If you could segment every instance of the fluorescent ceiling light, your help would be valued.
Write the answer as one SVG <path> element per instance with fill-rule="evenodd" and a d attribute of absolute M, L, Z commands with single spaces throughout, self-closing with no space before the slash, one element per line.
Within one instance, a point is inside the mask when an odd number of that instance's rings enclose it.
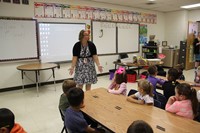
<path fill-rule="evenodd" d="M 200 7 L 200 3 L 196 3 L 198 4 L 187 5 L 185 6 L 181 6 L 181 8 L 189 9 L 190 8 Z"/>
<path fill-rule="evenodd" d="M 156 1 L 154 0 L 147 0 L 150 1 Z"/>

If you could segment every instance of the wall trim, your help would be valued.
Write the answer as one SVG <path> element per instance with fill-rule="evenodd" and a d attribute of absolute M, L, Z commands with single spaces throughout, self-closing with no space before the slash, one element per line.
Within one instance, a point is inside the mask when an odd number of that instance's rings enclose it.
<path fill-rule="evenodd" d="M 0 93 L 5 92 L 19 90 L 23 89 L 22 88 L 22 86 L 16 86 L 12 87 L 4 88 L 0 89 Z M 24 89 L 28 89 L 34 87 L 36 87 L 36 84 L 30 84 L 28 85 L 24 85 Z M 40 83 L 40 86 L 48 85 L 53 84 L 55 83 L 52 81 L 48 81 L 50 82 L 44 82 Z M 110 74 L 108 73 L 100 73 L 102 74 L 97 74 L 97 76 L 104 76 Z M 67 79 L 62 79 L 61 80 L 57 80 L 54 82 L 58 83 L 61 83 L 65 80 Z M 74 79 L 72 78 L 66 78 L 69 79 Z"/>

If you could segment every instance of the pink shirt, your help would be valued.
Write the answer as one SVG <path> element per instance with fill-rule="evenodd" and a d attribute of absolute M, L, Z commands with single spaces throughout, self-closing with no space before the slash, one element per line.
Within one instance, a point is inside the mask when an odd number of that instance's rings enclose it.
<path fill-rule="evenodd" d="M 172 105 L 168 104 L 166 104 L 165 110 L 169 112 L 177 114 L 177 115 L 191 119 L 195 118 L 194 117 L 193 113 L 191 100 L 184 100 L 180 101 L 175 101 Z"/>
<path fill-rule="evenodd" d="M 111 83 L 111 84 L 108 88 L 108 92 L 112 93 L 113 94 L 122 94 L 126 96 L 126 93 L 127 89 L 126 82 L 125 84 L 124 82 L 120 84 L 118 89 L 115 90 L 115 89 L 117 86 L 117 84 L 115 83 Z"/>

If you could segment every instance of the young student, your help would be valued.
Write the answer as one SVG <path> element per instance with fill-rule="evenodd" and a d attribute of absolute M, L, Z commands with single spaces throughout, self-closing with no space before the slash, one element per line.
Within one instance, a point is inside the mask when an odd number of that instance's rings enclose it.
<path fill-rule="evenodd" d="M 69 106 L 69 103 L 67 97 L 67 93 L 70 88 L 76 87 L 76 83 L 72 80 L 65 80 L 62 85 L 62 88 L 63 92 L 60 97 L 59 104 L 59 108 L 61 111 L 64 116 L 66 110 Z"/>
<path fill-rule="evenodd" d="M 166 105 L 165 110 L 169 112 L 174 113 L 178 115 L 186 118 L 193 119 L 197 116 L 198 104 L 198 102 L 196 94 L 196 90 L 192 88 L 191 87 L 189 84 L 185 83 L 182 83 L 178 85 L 177 86 L 175 89 L 175 96 L 171 96 L 168 101 Z"/>
<path fill-rule="evenodd" d="M 125 68 L 121 67 L 117 70 L 116 70 L 114 78 L 112 82 L 108 88 L 108 92 L 115 94 L 121 94 L 126 95 L 127 87 L 126 85 L 127 81 L 127 77 L 126 73 Z"/>
<path fill-rule="evenodd" d="M 153 133 L 153 130 L 149 124 L 142 120 L 137 120 L 133 122 L 128 128 L 127 133 Z"/>
<path fill-rule="evenodd" d="M 170 68 L 168 71 L 168 73 L 167 77 L 168 81 L 165 81 L 163 85 L 162 86 L 162 90 L 163 88 L 164 95 L 166 98 L 166 100 L 168 100 L 170 96 L 174 96 L 175 94 L 175 88 L 179 83 L 180 82 L 176 81 L 178 77 L 178 70 L 174 68 Z"/>
<path fill-rule="evenodd" d="M 65 114 L 65 126 L 70 132 L 75 133 L 85 133 L 83 132 L 92 133 L 100 133 L 100 131 L 89 126 L 82 113 L 80 110 L 84 103 L 84 93 L 82 89 L 76 87 L 69 89 L 67 97 L 70 104 L 70 107 L 67 108 Z"/>
<path fill-rule="evenodd" d="M 194 81 L 196 84 L 193 85 L 196 86 L 200 86 L 200 66 L 198 67 L 197 68 L 196 73 Z"/>
<path fill-rule="evenodd" d="M 164 80 L 157 78 L 156 79 L 157 72 L 157 68 L 154 64 L 154 66 L 149 66 L 148 71 L 149 75 L 147 79 L 153 86 L 153 93 L 155 96 L 157 92 L 156 89 L 156 85 L 158 84 L 163 85 L 165 81 L 166 80 Z"/>
<path fill-rule="evenodd" d="M 134 94 L 127 97 L 127 101 L 134 103 L 143 104 L 153 105 L 154 102 L 153 97 L 153 92 L 152 94 L 153 87 L 151 83 L 148 81 L 143 79 L 139 81 L 138 84 L 138 92 L 137 92 Z"/>
<path fill-rule="evenodd" d="M 178 70 L 178 79 L 181 80 L 185 80 L 185 76 L 183 74 L 183 68 L 184 70 L 183 64 L 178 64 L 174 67 Z"/>
<path fill-rule="evenodd" d="M 24 130 L 19 124 L 15 123 L 15 117 L 12 111 L 6 108 L 0 108 L 0 133 L 26 133 L 26 131 L 24 131 Z"/>

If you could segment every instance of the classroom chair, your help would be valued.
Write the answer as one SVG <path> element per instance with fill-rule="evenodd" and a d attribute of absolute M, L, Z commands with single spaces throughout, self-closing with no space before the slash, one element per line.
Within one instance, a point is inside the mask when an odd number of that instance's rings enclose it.
<path fill-rule="evenodd" d="M 129 96 L 136 93 L 137 92 L 139 91 L 132 89 L 131 89 L 128 94 L 128 96 Z"/>
<path fill-rule="evenodd" d="M 157 99 L 160 103 L 161 101 L 161 108 L 164 109 L 165 109 L 165 106 L 167 101 L 164 95 L 160 94 L 161 93 L 156 93 L 156 101 Z"/>
<path fill-rule="evenodd" d="M 161 102 L 155 99 L 154 100 L 154 106 L 160 108 L 162 108 L 162 106 Z"/>
<path fill-rule="evenodd" d="M 60 108 L 59 110 L 61 117 L 61 118 L 64 124 L 64 122 L 65 117 L 61 110 Z M 67 133 L 68 133 L 67 129 L 65 127 L 65 125 L 64 125 L 61 131 L 61 133 L 64 133 L 64 131 Z"/>

